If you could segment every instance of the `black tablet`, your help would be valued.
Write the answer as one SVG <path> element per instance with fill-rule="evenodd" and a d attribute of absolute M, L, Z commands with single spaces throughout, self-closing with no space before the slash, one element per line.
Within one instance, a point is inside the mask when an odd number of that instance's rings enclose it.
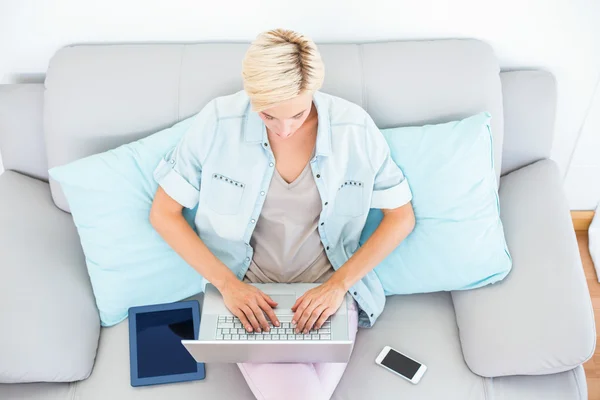
<path fill-rule="evenodd" d="M 199 306 L 197 300 L 183 302 L 135 307 L 129 308 L 130 364 L 131 386 L 142 386 L 205 379 L 205 368 L 204 363 L 197 363 L 181 343 L 181 339 L 194 340 L 198 337 L 200 319 Z"/>

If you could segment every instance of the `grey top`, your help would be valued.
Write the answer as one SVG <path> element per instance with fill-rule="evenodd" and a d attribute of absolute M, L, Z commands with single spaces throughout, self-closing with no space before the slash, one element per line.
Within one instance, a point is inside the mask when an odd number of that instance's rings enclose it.
<path fill-rule="evenodd" d="M 292 183 L 287 183 L 276 170 L 271 181 L 265 202 L 251 239 L 251 244 L 254 249 L 253 259 L 244 278 L 244 282 L 261 283 L 281 282 L 286 283 L 320 283 L 325 281 L 333 274 L 334 270 L 327 257 L 317 229 L 320 214 L 322 210 L 321 200 L 309 163 Z"/>

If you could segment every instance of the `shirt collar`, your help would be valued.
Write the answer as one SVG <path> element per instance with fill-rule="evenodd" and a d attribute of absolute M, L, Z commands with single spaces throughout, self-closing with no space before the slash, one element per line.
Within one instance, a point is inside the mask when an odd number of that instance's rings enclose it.
<path fill-rule="evenodd" d="M 316 154 L 322 156 L 329 156 L 331 153 L 331 127 L 329 114 L 328 101 L 323 93 L 316 91 L 313 96 L 313 101 L 318 113 L 318 127 L 316 147 Z M 253 111 L 249 99 L 245 117 L 244 130 L 244 141 L 252 143 L 262 143 L 267 141 L 267 136 L 266 127 L 257 112 Z"/>

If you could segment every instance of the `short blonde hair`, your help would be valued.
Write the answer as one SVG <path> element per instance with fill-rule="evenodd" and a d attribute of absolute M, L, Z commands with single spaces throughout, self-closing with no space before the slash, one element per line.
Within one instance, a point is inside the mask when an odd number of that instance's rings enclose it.
<path fill-rule="evenodd" d="M 242 72 L 244 84 L 244 88 L 251 100 L 253 110 L 259 112 L 269 108 L 280 102 L 288 100 L 305 93 L 313 93 L 321 88 L 324 77 L 324 68 L 319 51 L 312 40 L 291 30 L 275 29 L 261 34 L 253 41 L 244 58 Z"/>

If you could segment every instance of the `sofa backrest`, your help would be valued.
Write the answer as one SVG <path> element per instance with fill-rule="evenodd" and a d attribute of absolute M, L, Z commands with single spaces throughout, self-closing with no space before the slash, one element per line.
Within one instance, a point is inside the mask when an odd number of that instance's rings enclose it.
<path fill-rule="evenodd" d="M 241 62 L 248 44 L 164 44 L 160 45 L 82 45 L 63 48 L 52 58 L 47 72 L 44 105 L 44 125 L 49 168 L 138 139 L 170 125 L 199 111 L 209 100 L 242 89 Z M 500 173 L 503 136 L 503 108 L 498 63 L 489 45 L 476 40 L 436 40 L 356 44 L 325 44 L 319 46 L 326 68 L 326 78 L 322 91 L 345 98 L 360 105 L 368 111 L 380 128 L 442 122 L 460 118 L 485 110 L 492 114 L 496 169 Z M 55 202 L 61 209 L 68 210 L 68 205 L 57 183 L 50 181 Z"/>

